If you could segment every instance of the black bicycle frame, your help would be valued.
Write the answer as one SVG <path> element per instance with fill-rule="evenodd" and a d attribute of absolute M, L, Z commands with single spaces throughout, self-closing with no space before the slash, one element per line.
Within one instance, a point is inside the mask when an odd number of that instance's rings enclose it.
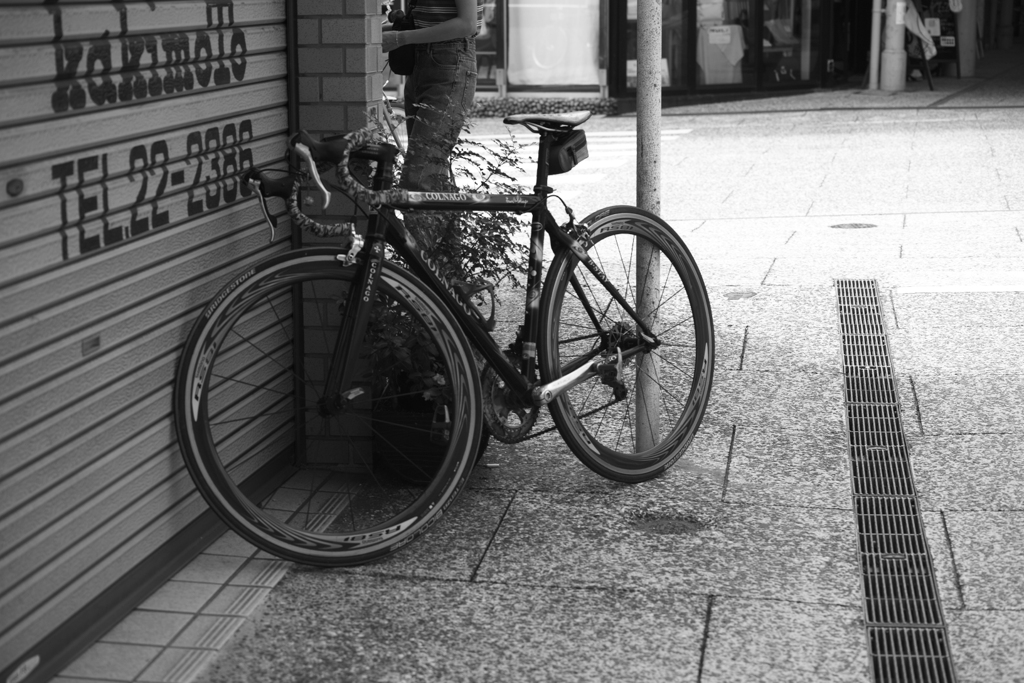
<path fill-rule="evenodd" d="M 343 340 L 363 338 L 384 259 L 384 244 L 390 245 L 422 282 L 442 300 L 446 308 L 452 312 L 463 330 L 510 389 L 527 404 L 532 403 L 531 389 L 537 373 L 537 342 L 543 269 L 544 235 L 550 235 L 555 252 L 571 249 L 638 325 L 651 344 L 657 345 L 656 337 L 588 255 L 578 240 L 561 229 L 547 208 L 548 195 L 554 190 L 546 186 L 548 175 L 546 159 L 551 140 L 549 135 L 541 134 L 535 195 L 496 195 L 476 193 L 407 192 L 407 200 L 389 202 L 370 215 L 365 245 L 360 253 L 362 261 L 353 284 L 354 291 L 363 293 L 359 298 L 365 305 L 347 307 L 334 353 L 325 396 L 333 396 L 343 387 L 348 387 L 357 370 L 358 354 L 350 351 Z M 532 215 L 525 315 L 522 332 L 522 356 L 518 370 L 479 322 L 478 314 L 468 308 L 457 294 L 454 285 L 441 277 L 425 252 L 394 213 L 394 209 L 451 210 L 467 212 L 530 211 Z M 389 189 L 392 168 L 386 162 L 379 164 L 372 183 L 375 190 Z M 574 275 L 570 281 L 598 331 L 598 317 L 589 305 Z M 586 357 L 562 370 L 571 370 L 587 362 Z"/>

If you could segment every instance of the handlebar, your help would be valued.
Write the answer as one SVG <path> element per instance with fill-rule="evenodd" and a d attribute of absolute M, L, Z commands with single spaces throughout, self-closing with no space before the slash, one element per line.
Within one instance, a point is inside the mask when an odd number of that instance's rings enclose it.
<path fill-rule="evenodd" d="M 276 224 L 266 205 L 266 197 L 278 197 L 286 201 L 289 213 L 296 225 L 302 229 L 307 230 L 319 237 L 354 236 L 354 225 L 350 222 L 338 224 L 329 224 L 321 223 L 304 214 L 299 207 L 298 195 L 301 184 L 299 180 L 288 178 L 273 179 L 268 177 L 265 171 L 254 168 L 248 170 L 243 176 L 243 181 L 253 188 L 254 194 L 258 199 L 265 218 L 271 227 L 271 241 L 273 241 L 273 235 Z"/>
<path fill-rule="evenodd" d="M 289 148 L 306 160 L 309 174 L 323 193 L 325 208 L 330 200 L 330 194 L 320 179 L 316 164 L 327 163 L 334 165 L 340 186 L 353 198 L 375 207 L 394 201 L 408 200 L 408 191 L 399 189 L 375 190 L 367 187 L 352 176 L 349 165 L 353 158 L 393 164 L 398 152 L 398 148 L 386 143 L 374 143 L 376 131 L 372 128 L 364 128 L 337 139 L 317 141 L 304 130 L 300 131 L 289 140 Z M 298 195 L 301 185 L 299 179 L 287 178 L 272 179 L 264 171 L 254 168 L 243 173 L 242 180 L 251 187 L 259 200 L 266 219 L 271 226 L 272 239 L 276 223 L 266 205 L 266 197 L 277 197 L 285 200 L 290 215 L 296 225 L 320 237 L 347 236 L 354 235 L 353 223 L 333 224 L 320 223 L 301 212 Z"/>

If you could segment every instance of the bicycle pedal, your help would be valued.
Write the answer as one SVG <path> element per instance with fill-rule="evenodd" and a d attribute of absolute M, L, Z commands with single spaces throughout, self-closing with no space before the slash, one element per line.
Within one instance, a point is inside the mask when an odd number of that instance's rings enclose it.
<path fill-rule="evenodd" d="M 460 300 L 468 310 L 472 311 L 485 331 L 490 332 L 496 328 L 495 312 L 494 284 L 488 282 L 476 283 L 471 283 L 460 281 L 453 281 L 453 286 Z M 490 296 L 490 316 L 486 318 L 479 305 L 471 298 L 486 290 Z"/>

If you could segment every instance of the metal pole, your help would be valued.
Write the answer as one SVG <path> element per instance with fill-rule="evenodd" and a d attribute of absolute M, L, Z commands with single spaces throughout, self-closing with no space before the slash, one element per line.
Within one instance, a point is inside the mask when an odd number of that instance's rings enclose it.
<path fill-rule="evenodd" d="M 882 0 L 873 0 L 871 27 L 870 60 L 869 69 L 869 90 L 878 90 L 879 57 L 880 55 L 880 43 L 882 4 Z"/>
<path fill-rule="evenodd" d="M 662 35 L 662 0 L 637 0 L 637 160 L 636 179 L 637 207 L 660 215 L 660 147 Z M 660 441 L 660 382 L 656 358 L 650 354 L 641 354 L 637 363 L 637 374 L 635 386 L 636 420 L 636 451 L 640 452 L 650 449 Z M 653 330 L 657 332 L 657 303 L 659 299 L 660 255 L 650 244 L 640 241 L 637 246 L 636 264 L 637 312 Z"/>
<path fill-rule="evenodd" d="M 1014 40 L 1013 9 L 1013 0 L 1002 0 L 998 6 L 999 20 L 998 29 L 997 48 L 1001 50 L 1009 49 L 1013 47 Z"/>
<path fill-rule="evenodd" d="M 880 87 L 882 91 L 895 92 L 906 90 L 906 77 L 907 55 L 905 49 L 905 30 L 906 0 L 887 0 L 885 28 L 885 48 L 881 56 Z"/>
<path fill-rule="evenodd" d="M 962 9 L 956 16 L 957 35 L 956 39 L 959 59 L 959 71 L 954 71 L 958 77 L 969 78 L 975 76 L 977 57 L 977 13 L 978 5 L 977 0 L 963 0 Z"/>

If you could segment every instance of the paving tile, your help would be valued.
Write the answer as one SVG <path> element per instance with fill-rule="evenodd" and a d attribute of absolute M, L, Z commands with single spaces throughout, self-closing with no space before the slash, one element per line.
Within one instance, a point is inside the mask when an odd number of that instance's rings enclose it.
<path fill-rule="evenodd" d="M 228 530 L 219 539 L 206 549 L 205 553 L 211 555 L 224 555 L 249 558 L 253 556 L 256 552 L 255 546 L 239 536 L 236 532 Z"/>
<path fill-rule="evenodd" d="M 932 561 L 934 576 L 939 592 L 939 600 L 943 610 L 964 609 L 964 599 L 959 583 L 959 577 L 955 563 L 953 551 L 946 530 L 946 524 L 942 514 L 935 512 L 922 512 L 921 516 L 925 535 Z"/>
<path fill-rule="evenodd" d="M 812 258 L 806 257 L 785 256 L 777 259 L 763 283 L 768 286 L 830 286 L 836 278 L 869 279 L 879 278 L 886 270 L 886 264 L 898 260 L 895 254 L 892 258 L 870 257 L 855 254 L 845 255 L 820 254 Z"/>
<path fill-rule="evenodd" d="M 975 328 L 996 329 L 1002 328 L 1004 333 L 1010 333 L 1009 327 L 1024 328 L 1024 317 L 1018 314 L 1024 307 L 1024 291 L 982 292 L 920 292 L 906 293 L 897 288 L 892 294 L 901 329 L 916 333 L 938 332 L 946 336 L 961 337 L 968 343 L 972 340 Z M 934 282 L 936 287 L 974 287 L 978 282 L 950 282 Z M 1019 273 L 1018 284 L 1024 287 L 1024 269 Z M 981 340 L 977 340 L 976 345 L 985 345 Z"/>
<path fill-rule="evenodd" d="M 140 605 L 138 609 L 143 610 L 196 613 L 217 593 L 219 586 L 215 584 L 190 582 L 171 580 L 166 583 L 156 592 Z"/>
<path fill-rule="evenodd" d="M 132 681 L 161 652 L 161 648 L 148 646 L 99 642 L 93 645 L 62 671 L 61 675 L 72 678 L 76 677 L 120 681 Z"/>
<path fill-rule="evenodd" d="M 196 557 L 185 567 L 175 575 L 174 580 L 187 582 L 210 583 L 221 585 L 228 581 L 246 561 L 244 557 L 224 555 L 214 555 L 203 553 Z"/>
<path fill-rule="evenodd" d="M 745 350 L 745 344 L 748 333 L 748 325 L 736 322 L 720 322 L 716 320 L 714 324 L 715 362 L 714 366 L 716 370 L 742 370 L 741 363 Z"/>
<path fill-rule="evenodd" d="M 1004 327 L 973 325 L 968 320 L 963 325 L 948 323 L 927 327 L 916 326 L 910 330 L 903 328 L 890 333 L 890 344 L 894 368 L 903 373 L 937 373 L 973 375 L 991 375 L 1017 372 L 1021 369 L 1020 349 L 1024 349 L 1024 326 Z M 1015 320 L 1024 317 L 1013 313 L 1004 313 L 1000 317 Z"/>
<path fill-rule="evenodd" d="M 743 426 L 737 428 L 729 468 L 729 476 L 725 500 L 729 502 L 768 505 L 778 504 L 796 506 L 852 509 L 848 447 L 848 440 L 844 432 L 820 433 L 809 431 L 770 431 L 755 427 Z"/>
<path fill-rule="evenodd" d="M 830 682 L 867 683 L 872 680 L 862 614 L 859 607 L 806 604 L 716 597 L 712 610 L 701 678 L 702 683 L 753 681 L 760 683 L 826 683 Z"/>
<path fill-rule="evenodd" d="M 702 259 L 698 264 L 703 279 L 707 287 L 735 286 L 758 287 L 771 271 L 775 258 L 769 257 L 724 258 L 720 254 L 715 257 Z"/>
<path fill-rule="evenodd" d="M 1024 678 L 1024 611 L 946 611 L 946 617 L 952 658 L 959 683 L 1020 683 Z"/>
<path fill-rule="evenodd" d="M 799 336 L 801 330 L 810 329 L 833 332 L 837 329 L 838 323 L 834 286 L 831 281 L 821 286 L 792 286 L 760 285 L 756 287 L 717 287 L 708 289 L 716 324 L 739 324 L 778 330 L 779 334 L 788 337 Z"/>
<path fill-rule="evenodd" d="M 690 592 L 842 604 L 860 604 L 860 585 L 854 521 L 849 511 L 702 503 L 630 489 L 610 495 L 521 493 L 516 496 L 476 576 L 479 581 L 514 582 L 524 580 L 548 586 L 605 587 L 640 589 L 655 587 Z"/>
<path fill-rule="evenodd" d="M 239 617 L 198 615 L 188 625 L 173 641 L 173 645 L 179 648 L 220 649 L 226 646 L 235 632 L 246 622 L 245 618 Z"/>
<path fill-rule="evenodd" d="M 1006 287 L 1019 286 L 1024 268 L 1024 258 L 987 254 L 982 256 L 970 256 L 954 255 L 920 258 L 902 258 L 888 263 L 881 278 L 885 288 L 896 288 L 895 295 L 901 295 L 900 288 L 957 287 L 964 289 L 971 287 Z M 908 301 L 920 294 L 906 294 Z"/>
<path fill-rule="evenodd" d="M 1019 466 L 1024 460 L 1024 445 L 1019 434 L 924 436 L 910 434 L 907 438 L 916 485 L 922 508 L 928 510 L 986 510 L 991 511 L 1024 509 L 1024 470 Z"/>
<path fill-rule="evenodd" d="M 456 501 L 432 527 L 430 531 L 396 553 L 371 563 L 341 570 L 359 574 L 382 574 L 437 578 L 466 581 L 471 578 L 506 510 L 514 493 L 507 491 L 464 490 Z M 300 573 L 313 570 L 296 565 L 295 572 Z"/>
<path fill-rule="evenodd" d="M 781 374 L 792 372 L 809 373 L 841 373 L 843 366 L 842 350 L 838 323 L 828 329 L 813 327 L 801 328 L 801 321 L 798 317 L 789 319 L 763 320 L 751 324 L 748 330 L 742 365 L 742 369 L 758 372 L 773 372 Z"/>
<path fill-rule="evenodd" d="M 101 638 L 102 642 L 164 646 L 169 645 L 174 638 L 189 622 L 191 618 L 189 614 L 169 612 L 155 612 L 140 610 L 134 610 L 116 626 Z"/>
<path fill-rule="evenodd" d="M 311 572 L 291 574 L 277 589 L 246 640 L 246 652 L 227 651 L 215 664 L 206 679 L 213 681 L 280 680 L 327 681 L 352 680 L 406 681 L 425 680 L 464 682 L 492 681 L 583 680 L 662 681 L 696 680 L 706 613 L 706 596 L 678 595 L 667 591 L 577 590 L 542 587 L 356 576 L 341 572 Z M 302 648 L 278 647 L 281 642 L 302 643 Z"/>
<path fill-rule="evenodd" d="M 607 479 L 589 469 L 571 453 L 556 431 L 528 441 L 510 445 L 493 441 L 485 453 L 483 463 L 498 467 L 477 466 L 469 483 L 470 489 L 567 492 L 608 492 L 635 487 L 638 491 L 651 492 L 661 491 L 665 494 L 693 500 L 715 500 L 720 499 L 732 428 L 703 423 L 689 448 L 675 464 L 654 480 L 638 484 L 625 484 Z"/>
<path fill-rule="evenodd" d="M 258 586 L 271 588 L 276 585 L 292 566 L 290 562 L 278 559 L 273 560 L 255 559 L 250 559 L 245 564 L 229 581 L 229 585 L 248 586 Z"/>
<path fill-rule="evenodd" d="M 963 239 L 963 230 L 959 228 L 929 230 L 927 235 L 915 235 L 903 241 L 901 254 L 906 258 L 913 258 L 933 256 L 945 256 L 953 252 L 960 256 L 986 256 L 995 253 L 1017 257 L 1024 255 L 1024 247 L 1014 229 L 1008 227 L 996 230 L 971 230 L 970 239 Z M 990 208 L 991 201 L 985 203 L 990 205 L 978 205 L 979 209 Z"/>
<path fill-rule="evenodd" d="M 164 650 L 136 680 L 141 682 L 162 683 L 186 683 L 195 679 L 217 656 L 217 651 L 180 648 L 169 648 Z"/>
<path fill-rule="evenodd" d="M 202 614 L 229 616 L 249 616 L 261 607 L 271 589 L 258 587 L 226 586 L 221 589 L 213 600 L 202 609 Z"/>
<path fill-rule="evenodd" d="M 744 370 L 739 372 L 716 372 L 708 409 L 704 420 L 706 424 L 745 425 L 772 431 L 815 431 L 832 434 L 845 428 L 845 405 L 843 377 L 839 374 L 760 372 Z"/>
<path fill-rule="evenodd" d="M 964 374 L 923 372 L 906 375 L 897 367 L 900 396 L 906 399 L 915 397 L 925 435 L 995 433 L 1024 433 L 1024 371 L 998 374 Z M 906 406 L 910 411 L 914 404 L 907 401 Z"/>
<path fill-rule="evenodd" d="M 1020 569 L 1024 564 L 1024 538 L 1020 533 L 1024 525 L 1024 511 L 1006 512 L 981 512 L 949 511 L 945 515 L 966 610 L 1024 610 L 1024 585 L 1020 580 Z"/>

